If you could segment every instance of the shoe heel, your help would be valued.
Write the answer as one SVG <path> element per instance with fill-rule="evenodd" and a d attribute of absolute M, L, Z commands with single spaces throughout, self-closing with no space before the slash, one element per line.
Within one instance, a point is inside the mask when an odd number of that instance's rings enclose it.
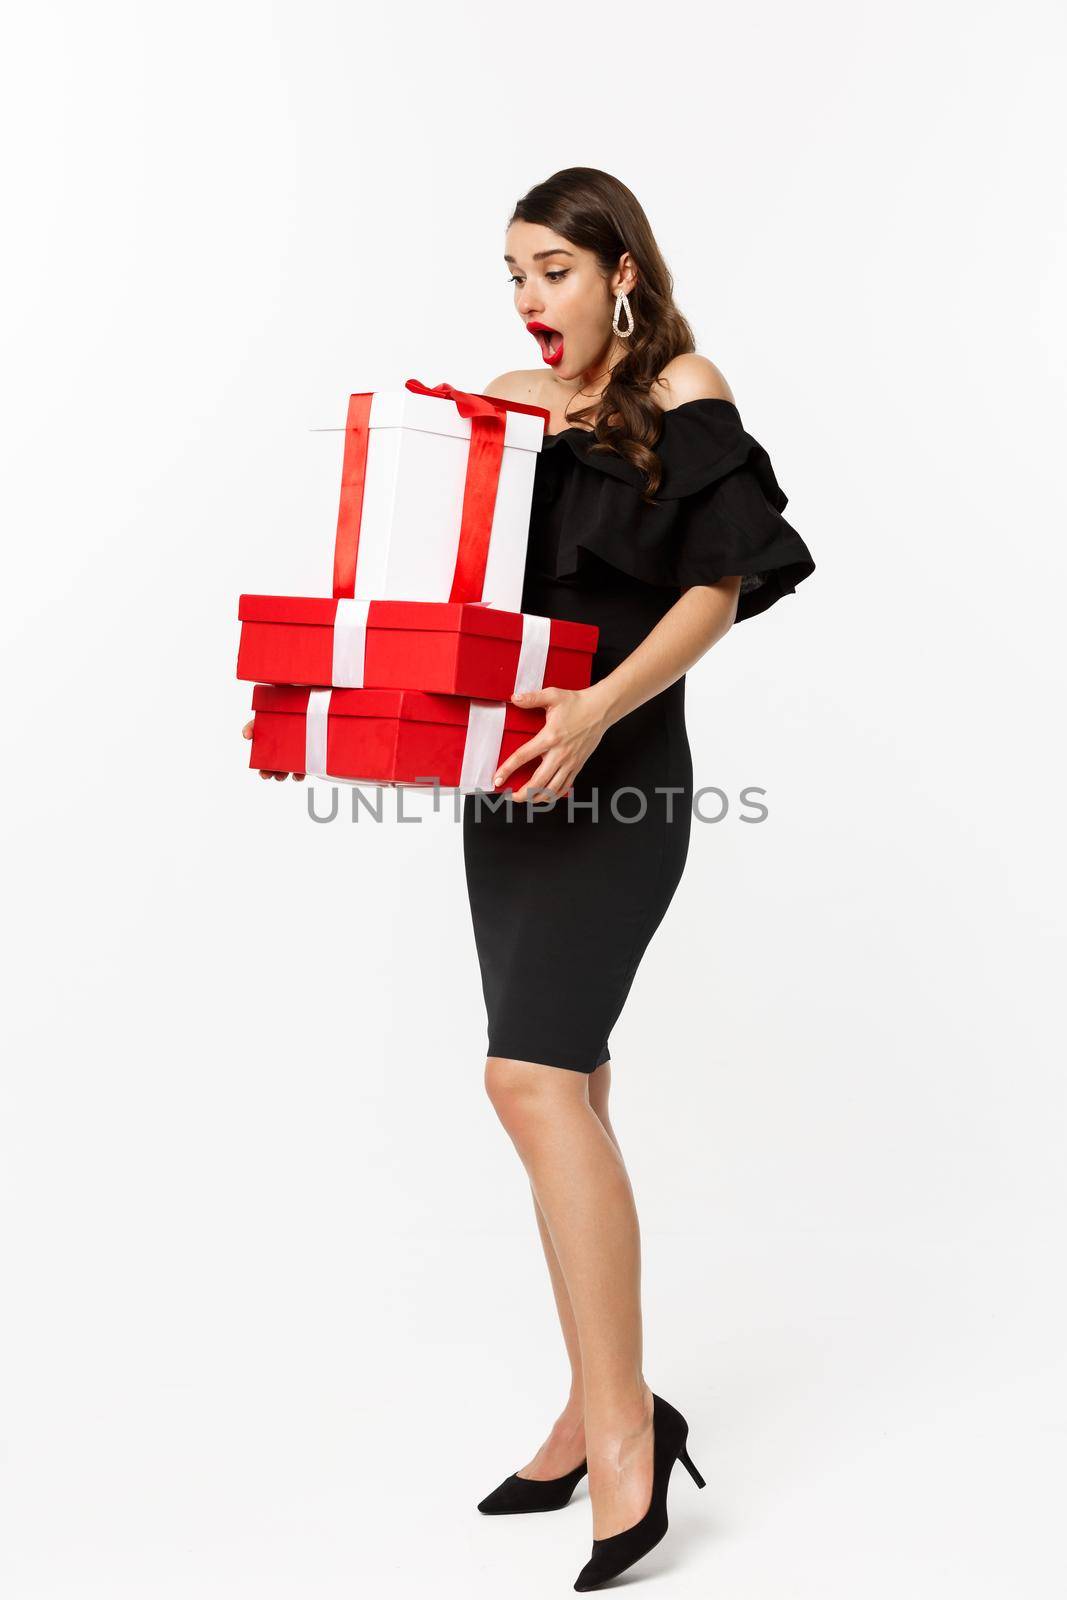
<path fill-rule="evenodd" d="M 705 1479 L 700 1474 L 688 1453 L 687 1447 L 684 1443 L 680 1449 L 678 1459 L 682 1462 L 698 1487 L 706 1487 Z"/>

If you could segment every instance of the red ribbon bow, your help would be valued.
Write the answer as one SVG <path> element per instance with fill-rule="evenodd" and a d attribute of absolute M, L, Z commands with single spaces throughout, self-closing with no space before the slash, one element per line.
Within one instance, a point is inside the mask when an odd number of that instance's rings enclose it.
<path fill-rule="evenodd" d="M 550 421 L 550 412 L 542 407 L 492 396 L 463 392 L 444 382 L 431 388 L 414 379 L 407 379 L 405 386 L 412 392 L 453 399 L 461 416 L 486 415 L 489 406 L 502 413 L 514 411 L 541 417 L 546 424 Z"/>

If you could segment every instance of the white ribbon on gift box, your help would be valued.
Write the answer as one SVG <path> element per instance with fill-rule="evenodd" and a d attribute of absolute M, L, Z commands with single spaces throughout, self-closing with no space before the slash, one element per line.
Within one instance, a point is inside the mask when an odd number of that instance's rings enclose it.
<path fill-rule="evenodd" d="M 333 639 L 332 684 L 337 687 L 364 687 L 367 623 L 370 600 L 342 598 L 337 603 Z M 520 650 L 513 692 L 540 689 L 543 685 L 551 628 L 550 618 L 523 613 Z"/>
<path fill-rule="evenodd" d="M 370 599 L 339 598 L 337 604 L 333 640 L 332 685 L 342 687 L 364 687 L 367 621 Z"/>
<path fill-rule="evenodd" d="M 542 689 L 544 685 L 544 677 L 550 640 L 551 618 L 522 613 L 522 637 L 513 693 Z"/>
<path fill-rule="evenodd" d="M 327 737 L 329 710 L 333 689 L 312 689 L 309 693 L 306 721 L 305 752 L 305 774 L 329 777 L 326 769 L 327 757 Z"/>
<path fill-rule="evenodd" d="M 492 789 L 492 779 L 499 764 L 507 702 L 479 703 L 471 703 L 458 787 L 464 792 L 477 789 Z"/>

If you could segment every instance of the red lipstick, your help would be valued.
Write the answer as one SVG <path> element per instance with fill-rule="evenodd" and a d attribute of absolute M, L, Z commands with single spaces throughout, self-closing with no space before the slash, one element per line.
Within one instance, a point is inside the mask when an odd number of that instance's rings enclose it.
<path fill-rule="evenodd" d="M 538 341 L 540 345 L 544 362 L 550 365 L 556 365 L 562 358 L 564 343 L 562 334 L 548 325 L 535 321 L 530 321 L 525 326 L 532 335 L 539 335 Z"/>

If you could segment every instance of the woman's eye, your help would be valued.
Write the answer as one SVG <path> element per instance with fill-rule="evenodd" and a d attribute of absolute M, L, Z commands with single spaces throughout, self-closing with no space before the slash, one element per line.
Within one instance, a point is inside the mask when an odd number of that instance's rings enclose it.
<path fill-rule="evenodd" d="M 555 282 L 566 276 L 569 269 L 554 269 L 547 272 L 546 277 Z M 518 275 L 512 275 L 507 281 L 510 283 L 517 283 L 522 281 Z"/>

